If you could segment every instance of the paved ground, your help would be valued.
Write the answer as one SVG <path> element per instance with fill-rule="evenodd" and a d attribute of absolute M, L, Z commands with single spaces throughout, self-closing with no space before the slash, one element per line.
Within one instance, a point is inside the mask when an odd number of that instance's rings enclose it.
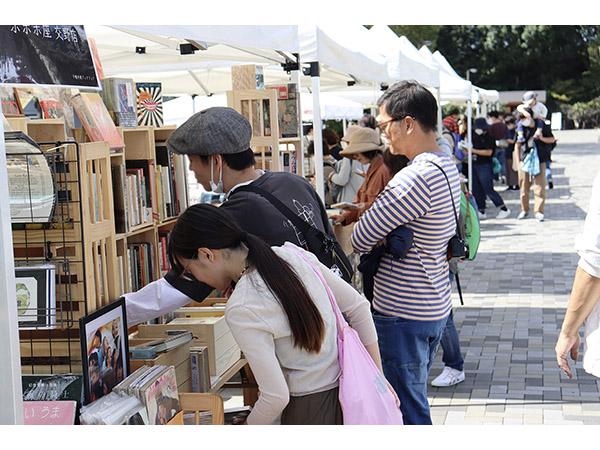
<path fill-rule="evenodd" d="M 429 388 L 433 424 L 600 424 L 600 381 L 584 372 L 579 361 L 575 364 L 576 376 L 572 381 L 563 375 L 556 364 L 554 347 L 568 301 L 578 257 L 573 250 L 574 236 L 582 227 L 588 206 L 593 178 L 600 168 L 600 148 L 595 131 L 564 131 L 555 133 L 559 142 L 553 153 L 552 170 L 555 188 L 547 191 L 545 222 L 539 223 L 534 219 L 516 220 L 519 209 L 519 191 L 503 191 L 504 187 L 496 187 L 513 213 L 510 218 L 501 220 L 493 219 L 482 221 L 482 239 L 476 260 L 462 264 L 461 275 L 465 305 L 461 306 L 455 293 L 455 320 L 465 361 L 466 380 L 452 388 Z M 430 380 L 437 376 L 443 367 L 440 348 L 431 372 Z M 495 216 L 495 209 L 488 200 L 488 216 Z"/>
<path fill-rule="evenodd" d="M 518 191 L 504 191 L 504 187 L 496 186 L 512 211 L 510 218 L 501 220 L 489 219 L 482 222 L 482 239 L 476 260 L 461 265 L 461 279 L 465 305 L 460 307 L 458 296 L 454 295 L 455 311 L 454 316 L 465 361 L 466 380 L 452 388 L 429 388 L 433 424 L 600 424 L 600 381 L 584 372 L 579 361 L 575 364 L 576 376 L 572 381 L 562 374 L 555 361 L 554 347 L 568 300 L 578 258 L 573 249 L 575 234 L 581 230 L 588 206 L 593 177 L 600 168 L 600 147 L 597 142 L 598 132 L 591 130 L 557 132 L 558 144 L 554 151 L 552 168 L 555 189 L 548 190 L 545 212 L 546 220 L 540 224 L 535 219 L 515 220 L 519 210 Z M 241 391 L 228 389 L 222 391 L 227 407 L 242 405 Z M 431 372 L 430 380 L 437 376 L 443 367 L 440 348 Z M 495 209 L 489 201 L 488 218 L 496 215 Z"/>

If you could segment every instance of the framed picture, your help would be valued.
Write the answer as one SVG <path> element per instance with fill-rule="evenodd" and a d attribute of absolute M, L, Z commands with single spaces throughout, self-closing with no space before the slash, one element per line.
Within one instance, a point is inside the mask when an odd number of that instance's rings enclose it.
<path fill-rule="evenodd" d="M 50 263 L 46 265 L 15 267 L 16 291 L 19 329 L 42 329 L 55 328 L 56 324 L 56 267 Z"/>
<path fill-rule="evenodd" d="M 125 299 L 122 298 L 84 317 L 79 319 L 83 370 L 84 404 L 92 402 L 111 392 L 113 388 L 130 374 Z"/>

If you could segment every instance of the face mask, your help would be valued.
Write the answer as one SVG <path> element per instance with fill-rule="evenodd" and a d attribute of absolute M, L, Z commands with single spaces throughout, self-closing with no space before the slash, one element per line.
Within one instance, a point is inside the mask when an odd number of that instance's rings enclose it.
<path fill-rule="evenodd" d="M 218 184 L 215 184 L 213 180 L 213 165 L 211 160 L 211 178 L 210 182 L 211 190 L 214 193 L 224 193 L 224 190 L 222 176 L 222 166 L 221 164 L 219 175 L 219 180 Z"/>
<path fill-rule="evenodd" d="M 528 127 L 532 126 L 531 125 L 531 119 L 529 118 L 526 119 L 522 121 L 523 126 Z"/>
<path fill-rule="evenodd" d="M 483 130 L 481 129 L 475 129 L 475 133 L 478 135 L 482 135 L 483 134 Z"/>

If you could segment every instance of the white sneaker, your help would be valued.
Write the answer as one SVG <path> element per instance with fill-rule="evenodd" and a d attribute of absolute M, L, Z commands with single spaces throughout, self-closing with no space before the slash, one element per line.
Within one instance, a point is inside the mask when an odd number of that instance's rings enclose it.
<path fill-rule="evenodd" d="M 508 207 L 507 210 L 500 210 L 496 218 L 499 219 L 504 219 L 510 216 L 511 211 Z"/>
<path fill-rule="evenodd" d="M 535 216 L 536 220 L 538 220 L 540 222 L 544 221 L 544 214 L 542 213 L 536 213 Z"/>
<path fill-rule="evenodd" d="M 478 216 L 479 220 L 483 220 L 487 219 L 487 215 L 486 214 L 479 211 L 478 212 Z"/>
<path fill-rule="evenodd" d="M 526 218 L 528 215 L 528 213 L 524 211 L 521 211 L 517 217 L 517 219 L 521 220 L 522 219 Z"/>
<path fill-rule="evenodd" d="M 431 385 L 435 387 L 447 387 L 455 385 L 465 380 L 465 375 L 464 371 L 459 371 L 455 369 L 449 367 L 445 367 L 441 374 L 433 380 L 432 379 Z"/>

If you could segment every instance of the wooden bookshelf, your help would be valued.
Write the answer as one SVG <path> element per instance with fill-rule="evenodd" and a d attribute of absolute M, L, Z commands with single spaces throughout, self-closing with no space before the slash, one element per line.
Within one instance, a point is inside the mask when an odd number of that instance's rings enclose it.
<path fill-rule="evenodd" d="M 67 188 L 64 197 L 69 198 L 68 207 L 60 204 L 60 213 L 69 217 L 70 222 L 58 229 L 33 229 L 12 230 L 16 259 L 22 256 L 43 258 L 48 252 L 56 258 L 64 258 L 70 274 L 59 276 L 68 278 L 69 301 L 57 299 L 57 315 L 61 314 L 56 329 L 20 330 L 23 373 L 38 373 L 81 372 L 81 354 L 79 342 L 78 319 L 116 300 L 124 293 L 134 291 L 128 268 L 132 266 L 130 247 L 141 244 L 149 248 L 146 264 L 153 274 L 145 279 L 145 284 L 160 278 L 159 230 L 166 233 L 175 222 L 176 216 L 159 220 L 155 177 L 155 142 L 164 142 L 174 130 L 175 126 L 157 128 L 141 127 L 134 129 L 118 128 L 125 142 L 125 148 L 116 152 L 111 152 L 107 142 L 80 142 L 78 151 L 74 143 L 65 146 L 67 164 L 64 173 L 56 173 L 57 183 Z M 126 231 L 117 232 L 115 225 L 115 199 L 125 194 L 114 189 L 113 170 L 120 167 L 125 168 L 133 161 L 146 161 L 149 170 L 150 218 L 148 222 L 129 226 Z M 18 117 L 7 119 L 14 130 L 22 131 L 38 142 L 64 142 L 68 139 L 63 119 L 49 119 L 33 120 Z M 84 141 L 88 140 L 85 133 L 75 131 L 74 135 Z M 185 168 L 182 157 L 178 169 Z M 183 210 L 188 204 L 181 204 L 178 209 Z M 55 145 L 43 145 L 44 150 Z M 187 184 L 181 187 L 187 193 Z M 179 197 L 187 199 L 187 194 Z"/>

